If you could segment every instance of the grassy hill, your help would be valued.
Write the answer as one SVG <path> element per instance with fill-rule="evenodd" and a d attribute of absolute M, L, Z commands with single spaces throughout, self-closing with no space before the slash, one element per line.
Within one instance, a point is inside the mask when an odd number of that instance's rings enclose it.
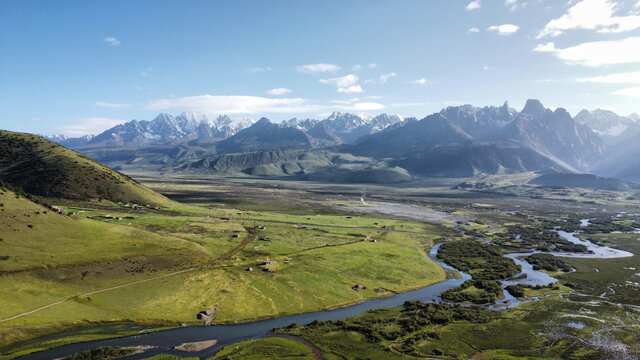
<path fill-rule="evenodd" d="M 96 201 L 108 200 L 115 202 L 131 202 L 155 205 L 165 205 L 171 203 L 167 198 L 137 183 L 132 179 L 86 157 L 76 152 L 63 147 L 36 135 L 4 131 L 0 130 L 0 179 L 31 194 L 48 197 Z"/>

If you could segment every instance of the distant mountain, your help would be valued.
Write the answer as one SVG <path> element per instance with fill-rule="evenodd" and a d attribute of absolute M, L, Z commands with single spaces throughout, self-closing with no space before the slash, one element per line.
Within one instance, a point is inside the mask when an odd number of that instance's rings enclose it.
<path fill-rule="evenodd" d="M 401 123 L 396 124 L 387 128 L 383 131 L 367 136 L 361 138 L 353 144 L 344 146 L 342 150 L 360 156 L 372 156 L 378 158 L 385 158 L 401 156 L 409 153 L 427 150 L 435 146 L 458 142 L 470 141 L 472 137 L 465 132 L 456 124 L 444 116 L 440 113 L 436 113 L 428 116 L 420 121 L 413 119 L 408 119 Z"/>
<path fill-rule="evenodd" d="M 499 106 L 474 107 L 470 105 L 450 106 L 419 120 L 384 114 L 376 116 L 335 112 L 324 119 L 290 119 L 277 124 L 263 118 L 255 124 L 249 119 L 232 119 L 228 117 L 186 113 L 175 117 L 163 113 L 151 121 L 132 121 L 115 127 L 97 136 L 79 139 L 55 138 L 59 142 L 67 142 L 92 158 L 121 169 L 220 171 L 219 166 L 208 167 L 201 160 L 223 164 L 232 159 L 234 164 L 223 171 L 265 176 L 294 176 L 312 179 L 351 178 L 350 172 L 358 170 L 357 179 L 374 178 L 379 179 L 386 174 L 396 179 L 411 179 L 417 177 L 469 177 L 552 170 L 557 172 L 588 173 L 634 181 L 640 180 L 640 165 L 635 166 L 640 155 L 640 117 L 633 114 L 624 118 L 606 110 L 581 111 L 574 120 L 564 108 L 548 109 L 538 100 L 530 99 L 520 112 L 505 103 Z M 314 152 L 319 149 L 323 149 L 339 159 L 358 158 L 356 163 L 325 159 L 310 166 L 290 159 L 291 151 Z M 239 157 L 222 155 L 252 153 L 252 156 Z M 279 151 L 286 151 L 284 159 Z"/>
<path fill-rule="evenodd" d="M 331 131 L 343 143 L 351 143 L 363 136 L 378 132 L 392 125 L 402 121 L 403 119 L 396 115 L 389 115 L 385 113 L 373 117 L 365 114 L 358 114 L 334 112 L 324 120 L 306 119 L 298 119 L 294 118 L 283 122 L 282 124 L 300 129 L 306 131 L 310 131 L 315 127 L 321 124 Z"/>
<path fill-rule="evenodd" d="M 581 110 L 574 118 L 577 122 L 590 128 L 602 137 L 605 141 L 619 136 L 631 128 L 640 128 L 640 117 L 636 114 L 632 114 L 628 116 L 621 116 L 609 110 L 597 109 L 592 111 L 585 110 Z"/>
<path fill-rule="evenodd" d="M 515 118 L 501 133 L 497 133 L 493 138 L 502 141 L 511 141 L 530 148 L 545 156 L 557 162 L 564 167 L 577 171 L 589 171 L 594 164 L 594 159 L 598 159 L 604 154 L 604 144 L 598 135 L 586 126 L 577 123 L 564 108 L 558 108 L 554 111 L 547 109 L 537 100 L 529 99 L 521 112 L 517 114 Z"/>
<path fill-rule="evenodd" d="M 489 106 L 481 108 L 469 105 L 465 105 L 446 108 L 439 112 L 443 117 L 448 119 L 471 137 L 481 141 L 495 134 L 500 132 L 509 124 L 513 121 L 518 113 L 515 109 L 509 107 L 506 101 L 502 106 L 498 107 L 493 106 Z"/>
<path fill-rule="evenodd" d="M 316 131 L 324 138 L 316 139 L 307 132 L 303 130 L 285 125 L 271 123 L 267 118 L 263 118 L 251 126 L 224 140 L 220 141 L 215 144 L 216 153 L 220 154 L 229 153 L 238 153 L 292 149 L 308 149 L 326 146 L 336 144 L 330 139 L 331 134 L 324 134 L 320 131 Z"/>
<path fill-rule="evenodd" d="M 496 142 L 492 143 L 468 143 L 449 144 L 435 147 L 424 151 L 412 153 L 402 158 L 391 161 L 391 164 L 404 168 L 412 175 L 424 177 L 474 177 L 488 175 L 495 175 L 547 170 L 551 169 L 564 170 L 557 163 L 529 148 L 520 146 L 514 143 L 507 142 L 503 143 Z"/>
<path fill-rule="evenodd" d="M 603 143 L 596 134 L 586 127 L 576 123 L 566 111 L 560 108 L 555 111 L 547 110 L 538 100 L 529 100 L 521 112 L 510 109 L 506 103 L 500 107 L 491 107 L 477 108 L 467 105 L 446 108 L 419 121 L 406 121 L 390 127 L 373 135 L 362 137 L 352 145 L 345 145 L 342 150 L 361 156 L 372 156 L 378 158 L 404 158 L 416 160 L 420 157 L 426 167 L 436 164 L 434 149 L 438 146 L 466 143 L 503 143 L 499 146 L 479 146 L 475 148 L 490 151 L 484 154 L 495 160 L 500 159 L 507 160 L 497 153 L 509 148 L 517 154 L 533 158 L 522 159 L 522 164 L 514 163 L 512 170 L 537 168 L 540 164 L 550 164 L 550 161 L 540 161 L 540 156 L 547 158 L 558 167 L 575 171 L 588 169 L 594 158 L 599 158 L 604 151 Z M 495 165 L 502 161 L 481 161 L 477 154 L 468 154 L 475 157 L 474 163 L 488 165 L 486 169 L 490 174 L 497 169 Z M 438 150 L 441 156 L 450 156 L 452 151 L 468 152 L 469 146 L 456 146 Z M 516 151 L 515 148 L 526 148 L 531 151 Z M 482 166 L 479 168 L 469 165 L 482 173 Z M 460 155 L 458 160 L 465 160 Z M 534 156 L 532 151 L 538 154 Z"/>
<path fill-rule="evenodd" d="M 74 148 L 87 147 L 139 147 L 155 145 L 166 145 L 176 142 L 192 140 L 217 140 L 224 139 L 253 124 L 253 120 L 246 118 L 232 119 L 225 115 L 216 115 L 201 113 L 183 113 L 175 117 L 165 113 L 161 113 L 151 121 L 141 120 L 143 121 L 134 120 L 111 128 L 95 136 L 87 136 L 79 138 L 67 138 L 56 136 L 47 138 L 62 145 Z"/>
<path fill-rule="evenodd" d="M 350 160 L 337 161 L 326 156 L 323 162 L 314 162 L 314 167 L 293 165 L 290 158 L 279 153 L 274 157 L 273 146 L 270 153 L 256 153 L 248 157 L 244 155 L 238 165 L 220 167 L 220 164 L 228 164 L 231 158 L 227 156 L 218 156 L 208 160 L 213 166 L 196 163 L 190 169 L 207 168 L 225 172 L 239 171 L 246 174 L 261 176 L 282 176 L 289 175 L 325 181 L 333 179 L 357 179 L 361 182 L 368 178 L 373 182 L 381 182 L 385 176 L 389 176 L 388 182 L 403 181 L 425 177 L 472 177 L 548 170 L 569 172 L 589 167 L 588 158 L 602 155 L 603 147 L 597 134 L 584 126 L 576 123 L 564 109 L 548 110 L 538 100 L 529 100 L 521 112 L 511 109 L 506 102 L 503 106 L 478 108 L 468 105 L 449 107 L 420 120 L 408 119 L 388 125 L 380 131 L 360 137 L 357 141 L 329 148 L 330 152 L 339 158 Z M 360 120 L 354 116 L 343 116 L 336 113 L 327 121 L 313 122 L 307 120 L 289 124 L 289 132 L 298 131 L 295 139 L 300 139 L 295 148 L 312 147 L 310 131 L 304 130 L 304 126 L 311 126 L 327 139 L 334 140 L 333 134 L 343 126 L 357 129 Z M 243 143 L 257 144 L 258 135 L 282 145 L 281 135 L 272 134 L 270 130 L 252 131 L 253 126 L 218 144 L 222 144 L 251 131 L 256 136 L 244 137 Z M 236 153 L 244 150 L 256 151 L 256 147 L 245 147 L 233 149 Z M 261 126 L 267 126 L 267 122 L 260 120 Z M 289 133 L 285 138 L 294 139 Z M 280 124 L 279 132 L 285 131 Z M 279 144 L 279 149 L 287 148 Z M 228 153 L 228 149 L 218 148 Z"/>
<path fill-rule="evenodd" d="M 107 200 L 115 202 L 135 202 L 141 204 L 163 205 L 171 203 L 169 199 L 139 184 L 128 177 L 113 170 L 82 155 L 36 135 L 4 131 L 0 131 L 0 180 L 10 184 L 31 194 L 46 197 L 98 201 Z"/>
<path fill-rule="evenodd" d="M 75 147 L 79 147 L 87 145 L 94 137 L 94 135 L 86 135 L 79 137 L 74 138 L 63 135 L 55 135 L 51 136 L 44 136 L 44 138 L 67 147 L 71 148 Z"/>

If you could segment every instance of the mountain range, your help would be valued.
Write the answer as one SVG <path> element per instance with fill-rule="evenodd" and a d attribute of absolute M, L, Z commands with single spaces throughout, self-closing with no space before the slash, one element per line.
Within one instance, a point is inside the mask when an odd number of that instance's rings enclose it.
<path fill-rule="evenodd" d="M 376 116 L 335 112 L 323 120 L 296 118 L 273 124 L 265 117 L 254 123 L 251 119 L 233 119 L 223 115 L 183 114 L 176 116 L 161 114 L 152 121 L 132 121 L 115 127 L 96 136 L 70 139 L 51 139 L 80 151 L 97 160 L 120 169 L 130 168 L 260 176 L 285 176 L 308 179 L 360 180 L 375 182 L 385 182 L 378 177 L 388 177 L 395 182 L 427 177 L 470 177 L 527 172 L 590 173 L 633 181 L 640 181 L 640 167 L 631 160 L 640 153 L 640 145 L 629 144 L 628 140 L 640 135 L 640 120 L 637 115 L 621 116 L 606 110 L 582 111 L 573 118 L 564 108 L 548 109 L 539 100 L 529 99 L 520 112 L 505 103 L 500 106 L 475 107 L 470 105 L 452 106 L 420 119 L 383 114 Z"/>

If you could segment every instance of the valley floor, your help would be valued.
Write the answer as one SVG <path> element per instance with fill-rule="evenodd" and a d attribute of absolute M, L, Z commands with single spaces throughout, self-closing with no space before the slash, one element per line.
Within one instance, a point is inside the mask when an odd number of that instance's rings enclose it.
<path fill-rule="evenodd" d="M 640 219 L 636 194 L 520 187 L 510 187 L 491 192 L 453 190 L 449 187 L 409 188 L 217 178 L 156 178 L 140 176 L 142 182 L 176 202 L 158 210 L 140 205 L 55 202 L 67 215 L 57 214 L 3 189 L 0 194 L 0 230 L 0 357 L 5 359 L 68 343 L 125 335 L 184 325 L 233 323 L 327 309 L 377 298 L 439 282 L 445 278 L 445 272 L 426 255 L 434 243 L 452 239 L 473 241 L 478 235 L 507 250 L 527 245 L 510 239 L 507 232 L 529 227 L 572 226 L 582 218 L 603 219 L 594 231 L 579 236 L 639 254 L 640 233 L 609 234 L 595 230 L 632 224 Z M 413 357 L 466 358 L 558 357 L 584 359 L 637 355 L 637 316 L 640 260 L 636 256 L 622 259 L 566 259 L 575 272 L 549 273 L 561 280 L 558 289 L 526 289 L 526 298 L 542 297 L 501 313 L 474 307 L 466 318 L 450 318 L 446 310 L 412 305 L 369 313 L 348 320 L 281 329 L 276 332 L 301 337 L 316 345 L 324 358 L 409 358 Z M 310 349 L 291 339 L 266 338 L 225 347 L 215 358 L 268 358 L 294 354 L 314 358 Z M 420 206 L 448 216 L 431 219 L 431 223 L 396 216 L 360 212 L 370 202 L 391 202 Z M 197 321 L 196 313 L 209 310 L 211 315 Z"/>

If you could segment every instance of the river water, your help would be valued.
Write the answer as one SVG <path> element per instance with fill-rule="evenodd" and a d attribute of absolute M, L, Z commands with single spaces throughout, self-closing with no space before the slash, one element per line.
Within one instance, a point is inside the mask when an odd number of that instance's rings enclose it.
<path fill-rule="evenodd" d="M 407 301 L 440 301 L 439 294 L 449 289 L 455 288 L 467 280 L 472 279 L 470 275 L 457 270 L 437 259 L 437 251 L 441 244 L 437 244 L 430 250 L 429 257 L 443 268 L 461 274 L 460 280 L 450 276 L 442 282 L 419 289 L 402 293 L 388 297 L 371 300 L 359 304 L 333 310 L 308 313 L 240 324 L 207 326 L 191 326 L 120 338 L 94 341 L 72 344 L 31 354 L 20 358 L 25 359 L 48 360 L 62 357 L 103 346 L 131 347 L 144 345 L 154 347 L 139 354 L 129 356 L 122 359 L 142 359 L 159 354 L 171 354 L 205 359 L 213 355 L 225 346 L 242 341 L 266 337 L 273 328 L 282 327 L 295 323 L 302 325 L 315 321 L 340 320 L 355 316 L 370 310 L 400 306 Z M 387 214 L 432 223 L 462 220 L 451 215 L 434 210 L 411 205 L 382 203 L 377 206 L 356 207 L 351 210 L 362 212 Z M 633 256 L 633 253 L 597 245 L 577 238 L 574 233 L 558 232 L 560 236 L 574 243 L 584 245 L 592 252 L 583 254 L 569 253 L 550 253 L 556 256 L 596 258 L 611 258 Z M 522 274 L 527 274 L 524 279 L 503 281 L 503 287 L 512 284 L 547 285 L 558 281 L 544 272 L 534 270 L 532 265 L 519 258 L 530 255 L 536 252 L 506 254 L 522 267 Z M 203 341 L 217 339 L 216 345 L 199 352 L 187 353 L 170 349 L 183 343 Z M 515 306 L 522 303 L 504 290 L 504 304 L 496 304 L 490 308 L 499 309 Z"/>

